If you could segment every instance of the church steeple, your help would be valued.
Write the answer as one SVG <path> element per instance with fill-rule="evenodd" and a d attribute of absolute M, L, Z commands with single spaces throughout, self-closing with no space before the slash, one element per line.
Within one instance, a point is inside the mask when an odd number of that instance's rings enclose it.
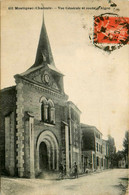
<path fill-rule="evenodd" d="M 51 49 L 50 44 L 47 33 L 45 24 L 44 20 L 44 16 L 43 15 L 43 20 L 41 30 L 39 41 L 37 51 L 35 62 L 33 66 L 31 66 L 31 68 L 34 67 L 36 67 L 42 64 L 43 62 L 43 64 L 47 64 L 55 66 L 53 57 Z"/>

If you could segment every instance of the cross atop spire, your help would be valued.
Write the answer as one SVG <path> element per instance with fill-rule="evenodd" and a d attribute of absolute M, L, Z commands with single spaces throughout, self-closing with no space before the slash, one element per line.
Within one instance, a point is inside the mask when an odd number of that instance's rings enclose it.
<path fill-rule="evenodd" d="M 44 22 L 44 9 L 43 10 L 43 24 Z M 42 2 L 43 9 L 44 7 L 44 5 Z"/>
<path fill-rule="evenodd" d="M 34 67 L 36 67 L 42 64 L 43 62 L 43 64 L 47 64 L 55 66 L 53 57 L 51 49 L 50 44 L 47 33 L 44 20 L 44 12 L 43 14 L 43 20 L 41 30 L 39 41 L 37 51 L 35 62 L 33 66 L 31 66 L 31 68 Z"/>

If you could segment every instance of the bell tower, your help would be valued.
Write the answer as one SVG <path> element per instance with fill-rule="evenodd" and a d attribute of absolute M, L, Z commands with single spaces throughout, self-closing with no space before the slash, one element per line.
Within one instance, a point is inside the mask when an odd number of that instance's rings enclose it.
<path fill-rule="evenodd" d="M 55 65 L 51 48 L 47 32 L 45 24 L 44 18 L 43 16 L 43 20 L 40 35 L 37 49 L 36 56 L 34 64 L 30 67 L 28 71 L 31 72 L 31 69 L 33 72 L 33 69 L 37 69 L 42 67 L 42 68 L 46 69 L 46 72 L 49 72 L 53 79 L 54 79 L 55 83 L 54 85 L 58 85 L 54 88 L 59 88 L 59 91 L 63 94 L 64 94 L 64 90 L 63 77 L 64 75 L 59 71 Z M 45 75 L 44 79 L 46 82 L 47 83 L 49 78 L 47 77 L 49 76 Z"/>

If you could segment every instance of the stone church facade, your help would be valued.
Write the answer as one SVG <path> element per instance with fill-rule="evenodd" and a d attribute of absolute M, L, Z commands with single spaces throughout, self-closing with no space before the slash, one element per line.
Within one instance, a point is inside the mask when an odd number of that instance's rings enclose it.
<path fill-rule="evenodd" d="M 0 149 L 0 170 L 3 174 L 7 174 L 13 176 L 33 178 L 35 177 L 44 171 L 58 171 L 60 162 L 66 167 L 66 173 L 69 175 L 73 170 L 73 166 L 76 161 L 79 173 L 84 173 L 87 168 L 94 170 L 108 168 L 108 153 L 106 148 L 108 148 L 108 142 L 102 140 L 102 136 L 96 136 L 97 134 L 101 134 L 101 132 L 91 126 L 80 123 L 80 116 L 81 112 L 73 102 L 68 101 L 68 96 L 64 93 L 63 75 L 56 67 L 54 61 L 45 25 L 43 20 L 37 51 L 35 62 L 28 70 L 21 74 L 14 75 L 16 85 L 2 90 L 0 95 Z M 101 150 L 98 151 L 97 143 L 99 145 Z M 97 165 L 97 161 L 98 157 L 100 161 Z M 103 142 L 103 150 L 101 149 Z M 106 158 L 106 166 L 104 164 Z"/>
<path fill-rule="evenodd" d="M 0 153 L 1 163 L 1 172 L 5 171 L 10 175 L 14 176 L 34 178 L 37 175 L 44 170 L 57 171 L 59 170 L 59 164 L 62 163 L 66 166 L 66 171 L 68 174 L 71 170 L 75 161 L 78 165 L 78 167 L 80 173 L 82 168 L 81 163 L 81 140 L 80 111 L 72 101 L 68 101 L 68 96 L 64 93 L 63 74 L 56 68 L 53 57 L 44 21 L 43 20 L 35 62 L 28 70 L 21 74 L 14 75 L 16 86 L 6 88 L 1 91 L 0 125 L 1 133 Z"/>

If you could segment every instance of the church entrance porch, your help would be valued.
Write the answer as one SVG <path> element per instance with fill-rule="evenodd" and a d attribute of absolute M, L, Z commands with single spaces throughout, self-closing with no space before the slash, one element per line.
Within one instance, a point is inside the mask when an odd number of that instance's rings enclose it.
<path fill-rule="evenodd" d="M 37 141 L 36 152 L 36 170 L 37 174 L 42 173 L 54 171 L 57 171 L 59 167 L 59 148 L 57 140 L 55 136 L 51 131 L 47 130 L 45 131 L 43 131 L 39 136 Z"/>

